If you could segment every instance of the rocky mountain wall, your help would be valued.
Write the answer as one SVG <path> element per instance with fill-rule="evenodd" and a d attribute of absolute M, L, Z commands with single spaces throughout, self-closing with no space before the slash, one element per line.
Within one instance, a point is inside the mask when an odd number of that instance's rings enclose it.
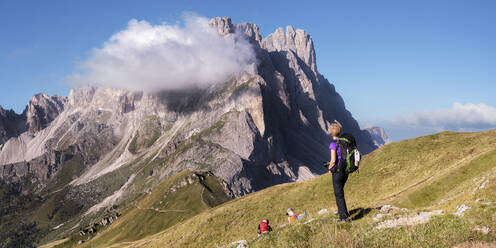
<path fill-rule="evenodd" d="M 71 212 L 53 219 L 53 225 L 69 222 L 80 223 L 81 219 L 118 206 L 149 192 L 160 182 L 184 170 L 209 172 L 222 180 L 228 194 L 237 197 L 280 183 L 306 180 L 326 172 L 321 163 L 329 159 L 329 123 L 336 120 L 343 124 L 345 132 L 350 132 L 357 138 L 359 149 L 366 154 L 377 148 L 369 133 L 361 129 L 332 84 L 318 72 L 313 41 L 305 31 L 288 26 L 285 31 L 281 28 L 263 39 L 257 25 L 250 23 L 235 24 L 228 18 L 213 18 L 209 24 L 222 35 L 241 35 L 249 39 L 257 56 L 257 74 L 246 73 L 205 88 L 191 88 L 150 93 L 86 86 L 73 89 L 67 98 L 38 94 L 32 98 L 22 116 L 0 108 L 0 180 L 21 185 L 22 191 L 43 196 L 45 201 L 63 198 Z M 57 232 L 69 231 L 61 227 Z"/>

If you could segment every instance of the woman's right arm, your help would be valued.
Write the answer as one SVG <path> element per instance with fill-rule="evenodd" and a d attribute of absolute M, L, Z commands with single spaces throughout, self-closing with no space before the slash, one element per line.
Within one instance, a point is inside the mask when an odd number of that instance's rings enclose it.
<path fill-rule="evenodd" d="M 331 169 L 334 165 L 336 161 L 336 151 L 331 149 L 330 151 L 331 153 L 331 161 L 330 159 L 328 170 L 329 168 L 329 173 L 331 173 Z"/>

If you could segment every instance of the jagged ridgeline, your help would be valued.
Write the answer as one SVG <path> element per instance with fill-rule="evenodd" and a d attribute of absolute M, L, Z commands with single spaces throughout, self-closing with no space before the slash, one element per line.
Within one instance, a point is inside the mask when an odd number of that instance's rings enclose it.
<path fill-rule="evenodd" d="M 106 218 L 138 208 L 133 203 L 146 197 L 166 181 L 187 171 L 216 179 L 201 187 L 215 196 L 213 201 L 200 197 L 199 203 L 211 207 L 228 200 L 281 183 L 306 180 L 326 172 L 320 164 L 328 159 L 328 124 L 336 119 L 342 123 L 345 131 L 355 135 L 361 152 L 368 153 L 377 148 L 367 131 L 362 131 L 333 86 L 317 71 L 315 51 L 311 37 L 304 30 L 295 30 L 289 26 L 284 31 L 281 27 L 265 38 L 261 37 L 258 26 L 250 23 L 235 24 L 228 18 L 213 18 L 210 23 L 221 35 L 231 35 L 236 32 L 244 34 L 253 46 L 259 61 L 256 74 L 247 74 L 207 87 L 149 93 L 87 86 L 73 89 L 67 98 L 42 94 L 35 95 L 21 115 L 0 109 L 0 179 L 5 192 L 16 192 L 23 199 L 16 211 L 10 211 L 8 216 L 17 218 L 20 225 L 34 223 L 42 243 L 85 230 Z M 183 215 L 183 220 L 193 215 Z M 146 234 L 154 233 L 145 229 Z"/>

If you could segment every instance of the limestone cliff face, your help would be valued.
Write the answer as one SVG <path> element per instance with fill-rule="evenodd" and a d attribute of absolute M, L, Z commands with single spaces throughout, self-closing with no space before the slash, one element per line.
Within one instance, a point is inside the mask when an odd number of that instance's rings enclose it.
<path fill-rule="evenodd" d="M 24 191 L 50 197 L 63 197 L 66 204 L 89 216 L 148 192 L 161 181 L 183 170 L 208 171 L 224 181 L 226 191 L 235 197 L 281 183 L 308 179 L 326 172 L 321 164 L 329 159 L 329 142 L 328 127 L 330 122 L 337 120 L 343 124 L 345 132 L 350 132 L 357 138 L 360 151 L 367 153 L 377 148 L 367 131 L 362 131 L 345 106 L 343 100 L 333 87 L 317 70 L 315 52 L 312 39 L 305 31 L 286 27 L 262 39 L 257 25 L 249 23 L 235 24 L 228 18 L 213 18 L 210 24 L 221 35 L 240 35 L 248 38 L 256 51 L 258 63 L 257 73 L 241 75 L 225 82 L 220 82 L 209 87 L 148 93 L 87 86 L 73 89 L 67 98 L 52 97 L 42 94 L 33 97 L 21 118 L 0 110 L 0 139 L 6 140 L 0 148 L 0 180 L 19 184 Z M 15 132 L 12 123 L 17 123 L 17 117 L 22 128 Z M 76 221 L 79 217 L 75 215 L 62 221 Z"/>
<path fill-rule="evenodd" d="M 57 95 L 50 97 L 43 92 L 32 97 L 23 113 L 19 115 L 12 110 L 4 110 L 0 105 L 0 145 L 6 142 L 9 138 L 16 137 L 27 131 L 34 133 L 46 127 L 63 111 L 66 100 L 64 97 L 56 96 Z"/>
<path fill-rule="evenodd" d="M 29 102 L 26 109 L 23 114 L 26 116 L 26 121 L 27 129 L 31 132 L 36 132 L 47 127 L 50 122 L 54 120 L 63 110 L 66 99 L 62 97 L 56 95 L 51 97 L 43 93 L 41 93 L 34 96 Z"/>
<path fill-rule="evenodd" d="M 378 147 L 382 146 L 391 142 L 386 133 L 384 129 L 380 127 L 371 127 L 363 129 L 368 132 L 371 136 L 375 145 L 379 146 Z"/>
<path fill-rule="evenodd" d="M 0 145 L 6 142 L 9 138 L 18 136 L 21 133 L 25 131 L 25 124 L 24 126 L 25 120 L 22 115 L 18 115 L 12 110 L 6 110 L 0 107 Z"/>
<path fill-rule="evenodd" d="M 344 132 L 350 132 L 356 136 L 359 142 L 359 146 L 363 153 L 368 153 L 377 148 L 373 143 L 369 134 L 365 131 L 361 131 L 358 124 L 346 109 L 343 99 L 335 90 L 334 86 L 327 81 L 317 70 L 315 52 L 313 42 L 309 34 L 302 30 L 288 26 L 285 33 L 282 28 L 278 28 L 275 32 L 262 39 L 257 25 L 249 23 L 233 24 L 230 18 L 217 17 L 211 20 L 211 24 L 223 35 L 235 33 L 245 33 L 250 39 L 256 49 L 259 61 L 258 74 L 263 77 L 267 84 L 268 94 L 263 97 L 266 102 L 273 101 L 279 102 L 284 105 L 286 109 L 274 108 L 268 118 L 273 117 L 289 111 L 290 115 L 280 117 L 290 119 L 284 121 L 296 121 L 300 120 L 304 123 L 317 125 L 322 131 L 327 133 L 328 123 L 337 120 L 344 124 Z M 269 104 L 273 108 L 277 103 Z M 329 138 L 324 135 L 319 137 Z"/>
<path fill-rule="evenodd" d="M 299 29 L 295 31 L 292 26 L 286 26 L 286 32 L 281 28 L 279 28 L 272 34 L 263 39 L 262 43 L 262 47 L 269 52 L 273 52 L 275 51 L 279 52 L 284 51 L 293 53 L 300 59 L 314 72 L 317 72 L 315 52 L 313 42 L 310 36 L 306 31 Z"/>

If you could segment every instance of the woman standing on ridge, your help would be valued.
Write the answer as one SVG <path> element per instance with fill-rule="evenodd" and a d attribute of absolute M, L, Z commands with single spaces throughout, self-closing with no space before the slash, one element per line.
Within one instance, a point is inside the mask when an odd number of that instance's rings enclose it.
<path fill-rule="evenodd" d="M 350 221 L 348 220 L 349 214 L 347 209 L 346 202 L 344 196 L 344 186 L 348 178 L 348 174 L 347 174 L 343 165 L 341 162 L 341 148 L 339 144 L 339 136 L 341 132 L 342 128 L 341 124 L 335 120 L 330 126 L 330 134 L 333 140 L 331 142 L 330 146 L 329 146 L 331 157 L 328 168 L 329 172 L 332 176 L 332 180 L 335 198 L 338 209 L 338 213 L 340 221 L 345 222 Z"/>

